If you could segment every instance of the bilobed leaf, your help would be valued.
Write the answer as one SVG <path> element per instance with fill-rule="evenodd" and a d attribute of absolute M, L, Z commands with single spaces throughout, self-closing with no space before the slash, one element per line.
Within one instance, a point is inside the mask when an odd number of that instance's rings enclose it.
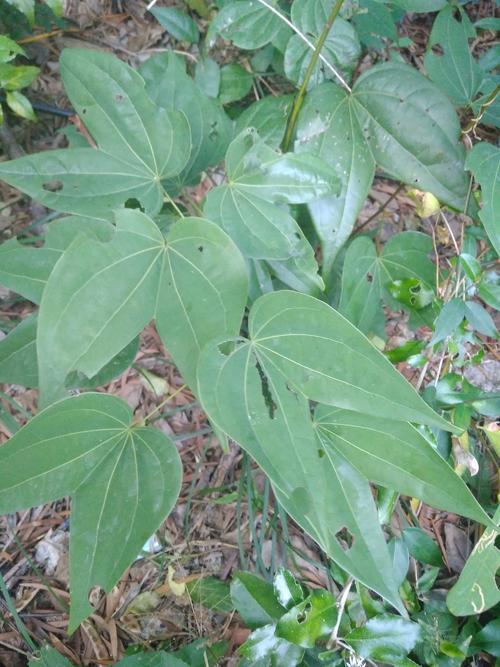
<path fill-rule="evenodd" d="M 500 149 L 492 144 L 482 142 L 475 145 L 467 156 L 466 167 L 470 169 L 481 186 L 483 204 L 479 215 L 490 241 L 496 252 L 500 255 L 500 227 L 498 223 L 498 212 L 500 208 Z"/>
<path fill-rule="evenodd" d="M 122 61 L 108 54 L 90 50 L 69 49 L 63 52 L 61 59 L 61 72 L 68 96 L 99 148 L 80 148 L 48 151 L 0 164 L 0 176 L 10 184 L 21 189 L 47 207 L 62 211 L 106 219 L 110 219 L 112 210 L 123 205 L 127 199 L 137 199 L 148 213 L 157 213 L 162 206 L 163 196 L 160 181 L 177 175 L 186 164 L 192 146 L 188 122 L 183 114 L 158 107 L 146 95 L 142 78 Z"/>
<path fill-rule="evenodd" d="M 71 590 L 70 633 L 92 610 L 87 597 L 92 586 L 100 586 L 108 593 L 140 551 L 141 547 L 171 510 L 180 490 L 181 464 L 175 445 L 158 430 L 131 426 L 132 411 L 121 399 L 107 395 L 90 393 L 62 401 L 41 412 L 0 448 L 0 511 L 2 514 L 72 495 L 70 557 L 70 584 Z"/>
<path fill-rule="evenodd" d="M 321 53 L 330 63 L 338 68 L 345 76 L 350 77 L 361 54 L 361 47 L 355 30 L 350 23 L 341 17 L 337 17 L 327 37 Z M 331 12 L 334 4 L 333 0 L 295 0 L 292 5 L 291 16 L 293 24 L 314 43 L 318 39 Z M 302 83 L 306 71 L 312 56 L 312 51 L 302 38 L 294 34 L 288 42 L 284 57 L 284 67 L 287 77 L 298 84 Z M 326 79 L 330 79 L 335 76 L 320 61 L 316 66 L 311 77 L 308 87 L 313 88 Z"/>
<path fill-rule="evenodd" d="M 296 153 L 310 152 L 322 158 L 330 165 L 341 184 L 340 193 L 310 203 L 308 208 L 314 225 L 321 242 L 323 262 L 323 275 L 326 279 L 330 273 L 335 257 L 351 233 L 360 210 L 368 194 L 374 175 L 375 163 L 361 131 L 349 96 L 342 88 L 330 83 L 325 83 L 312 91 L 307 97 L 298 120 L 295 147 Z"/>
<path fill-rule="evenodd" d="M 153 7 L 150 11 L 161 25 L 177 40 L 195 44 L 199 39 L 199 31 L 196 22 L 186 13 L 175 7 Z"/>
<path fill-rule="evenodd" d="M 367 416 L 359 413 L 320 406 L 315 411 L 315 420 L 320 438 L 325 445 L 340 453 L 363 475 L 372 482 L 422 500 L 433 507 L 457 513 L 484 524 L 489 525 L 488 518 L 463 481 L 416 428 L 407 423 Z"/>
<path fill-rule="evenodd" d="M 303 394 L 314 401 L 371 415 L 401 421 L 412 421 L 454 431 L 453 426 L 441 418 L 425 404 L 412 387 L 392 366 L 388 360 L 347 320 L 327 304 L 306 295 L 285 291 L 277 293 L 266 295 L 257 301 L 250 314 L 249 327 L 252 344 L 262 357 L 274 366 Z"/>
<path fill-rule="evenodd" d="M 342 567 L 399 608 L 401 603 L 392 579 L 391 566 L 383 536 L 378 523 L 375 506 L 368 483 L 341 455 L 332 456 L 316 438 L 307 400 L 261 351 L 261 347 L 257 340 L 246 341 L 238 340 L 233 343 L 233 351 L 225 356 L 220 350 L 223 342 L 211 344 L 202 351 L 198 371 L 198 395 L 211 421 L 235 440 L 252 456 L 268 476 L 279 502 L 297 523 Z M 279 292 L 260 298 L 254 305 L 254 309 L 271 298 L 292 293 Z M 279 314 L 281 306 L 277 306 L 274 316 Z M 309 319 L 315 319 L 315 312 L 309 314 Z"/>
<path fill-rule="evenodd" d="M 207 42 L 210 49 L 214 46 L 217 35 L 231 41 L 240 48 L 251 50 L 259 49 L 275 39 L 282 33 L 287 33 L 291 30 L 283 24 L 279 17 L 255 0 L 243 0 L 226 4 L 219 12 L 215 19 L 211 22 L 207 36 Z"/>
<path fill-rule="evenodd" d="M 468 189 L 468 182 L 464 169 L 464 148 L 459 142 L 460 126 L 451 102 L 435 85 L 413 68 L 397 62 L 387 62 L 371 68 L 360 76 L 353 89 L 353 103 L 361 127 L 377 164 L 389 174 L 418 189 L 431 192 L 442 202 L 456 209 L 463 210 Z"/>
<path fill-rule="evenodd" d="M 208 167 L 221 161 L 232 138 L 232 122 L 227 116 L 218 101 L 207 96 L 187 74 L 185 62 L 174 53 L 168 52 L 153 56 L 146 61 L 139 70 L 146 83 L 146 91 L 154 102 L 166 109 L 181 112 L 187 117 L 191 135 L 191 148 L 187 163 L 179 174 L 168 181 L 167 185 L 173 185 L 178 188 L 183 185 L 197 185 L 200 173 Z"/>
<path fill-rule="evenodd" d="M 430 36 L 424 61 L 426 71 L 435 84 L 446 93 L 456 106 L 464 107 L 469 104 L 476 95 L 483 79 L 484 74 L 470 52 L 469 39 L 475 38 L 476 32 L 465 11 L 460 7 L 448 5 L 441 10 L 435 19 Z M 436 46 L 443 50 L 441 55 L 436 52 Z"/>
<path fill-rule="evenodd" d="M 187 218 L 172 226 L 165 240 L 155 223 L 139 211 L 125 209 L 117 213 L 115 235 L 107 242 L 78 237 L 67 249 L 50 275 L 41 304 L 37 344 L 42 402 L 49 403 L 65 395 L 65 382 L 69 372 L 80 371 L 90 379 L 119 352 L 135 338 L 149 321 L 156 317 L 162 338 L 171 350 L 186 380 L 194 385 L 194 372 L 198 350 L 213 337 L 223 331 L 237 334 L 246 298 L 246 272 L 242 258 L 228 236 L 214 224 L 204 220 Z"/>
<path fill-rule="evenodd" d="M 413 649 L 420 636 L 420 629 L 418 624 L 393 615 L 380 615 L 370 619 L 364 626 L 355 629 L 348 634 L 345 641 L 352 646 L 357 654 L 364 658 L 369 658 L 391 664 L 396 664 Z"/>
<path fill-rule="evenodd" d="M 494 544 L 499 533 L 493 528 L 487 528 L 479 539 L 472 553 L 466 563 L 457 582 L 449 591 L 446 602 L 449 609 L 455 616 L 463 616 L 479 614 L 489 609 L 500 602 L 500 590 L 497 584 L 497 573 L 500 566 L 500 549 Z M 493 518 L 496 525 L 500 525 L 500 508 L 498 508 Z"/>

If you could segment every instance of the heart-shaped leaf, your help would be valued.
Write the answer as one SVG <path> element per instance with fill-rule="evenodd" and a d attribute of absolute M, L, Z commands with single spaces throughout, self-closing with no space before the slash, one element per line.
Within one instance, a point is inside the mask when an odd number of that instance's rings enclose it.
<path fill-rule="evenodd" d="M 77 238 L 64 252 L 51 274 L 43 295 L 40 311 L 37 346 L 42 401 L 47 404 L 65 395 L 65 383 L 69 372 L 80 371 L 90 379 L 119 352 L 135 338 L 149 321 L 156 318 L 160 334 L 172 353 L 186 380 L 194 387 L 197 354 L 203 345 L 222 331 L 234 334 L 238 332 L 247 294 L 247 280 L 244 262 L 236 247 L 219 227 L 203 219 L 186 218 L 171 227 L 166 239 L 152 220 L 138 211 L 125 209 L 118 212 L 116 230 L 110 241 L 105 242 L 83 237 Z"/>
<path fill-rule="evenodd" d="M 156 106 L 145 93 L 143 78 L 122 61 L 112 55 L 90 50 L 71 49 L 64 51 L 61 57 L 61 72 L 68 96 L 99 148 L 80 148 L 56 150 L 24 157 L 0 165 L 0 176 L 10 184 L 21 189 L 47 207 L 62 211 L 106 219 L 111 217 L 111 211 L 120 206 L 128 199 L 137 199 L 146 211 L 157 214 L 164 200 L 161 181 L 176 176 L 186 165 L 191 149 L 191 140 L 188 122 L 183 114 Z"/>
<path fill-rule="evenodd" d="M 252 344 L 262 358 L 273 365 L 302 393 L 310 399 L 321 403 L 398 421 L 412 421 L 454 431 L 454 427 L 439 416 L 425 404 L 412 387 L 392 366 L 388 360 L 344 317 L 325 303 L 306 295 L 284 291 L 261 297 L 253 306 L 249 319 L 249 328 Z"/>
<path fill-rule="evenodd" d="M 310 155 L 279 154 L 264 143 L 254 130 L 246 130 L 231 143 L 226 158 L 228 183 L 210 191 L 205 201 L 204 212 L 211 219 L 220 224 L 236 243 L 245 257 L 252 260 L 265 260 L 273 274 L 286 284 L 296 289 L 314 293 L 324 288 L 323 282 L 317 274 L 317 266 L 313 249 L 305 237 L 300 227 L 281 202 L 294 203 L 310 201 L 322 193 L 334 191 L 336 186 L 335 176 L 331 174 L 323 161 Z"/>
<path fill-rule="evenodd" d="M 184 185 L 197 184 L 200 174 L 210 166 L 215 165 L 222 160 L 233 135 L 233 124 L 217 101 L 207 96 L 186 73 L 186 66 L 180 57 L 170 52 L 154 55 L 146 61 L 139 70 L 146 83 L 146 91 L 154 102 L 160 106 L 172 111 L 182 112 L 188 120 L 191 136 L 191 149 L 187 163 L 177 176 L 167 181 L 167 187 L 177 189 Z"/>
<path fill-rule="evenodd" d="M 476 37 L 476 32 L 466 12 L 459 7 L 448 5 L 441 10 L 434 21 L 424 60 L 424 65 L 428 74 L 437 86 L 446 93 L 453 103 L 457 106 L 463 107 L 470 104 L 480 88 L 484 74 L 470 52 L 469 40 Z M 437 53 L 437 48 L 442 50 L 441 54 Z"/>
<path fill-rule="evenodd" d="M 415 427 L 407 423 L 365 416 L 351 411 L 331 409 L 320 405 L 315 414 L 318 431 L 322 442 L 338 451 L 366 478 L 385 487 L 395 489 L 406 495 L 418 498 L 434 507 L 463 515 L 488 526 L 490 520 L 462 480 Z"/>
<path fill-rule="evenodd" d="M 108 593 L 140 551 L 142 546 L 172 509 L 180 489 L 182 467 L 175 445 L 158 430 L 131 426 L 132 412 L 123 401 L 113 396 L 92 393 L 66 399 L 41 412 L 0 448 L 0 513 L 6 513 L 72 495 L 70 562 L 71 605 L 69 631 L 73 631 L 92 611 L 88 598 L 91 588 L 98 585 Z"/>
<path fill-rule="evenodd" d="M 376 163 L 389 174 L 418 189 L 431 192 L 442 202 L 458 210 L 463 210 L 468 192 L 468 180 L 464 171 L 464 150 L 459 141 L 460 125 L 450 101 L 436 86 L 413 68 L 397 62 L 387 62 L 371 68 L 361 75 L 353 88 L 353 101 L 355 111 Z"/>
<path fill-rule="evenodd" d="M 323 265 L 323 275 L 326 280 L 331 271 L 336 255 L 349 237 L 372 183 L 375 171 L 375 163 L 357 120 L 350 96 L 340 87 L 330 83 L 325 83 L 310 92 L 303 106 L 297 125 L 295 147 L 296 153 L 311 152 L 322 158 L 330 165 L 341 184 L 340 193 L 311 202 L 308 207 L 315 228 L 321 242 Z"/>
<path fill-rule="evenodd" d="M 233 351 L 225 355 L 230 342 L 211 343 L 202 351 L 198 371 L 198 395 L 211 421 L 239 443 L 256 461 L 269 477 L 279 502 L 298 524 L 341 566 L 399 608 L 401 603 L 392 579 L 391 564 L 377 519 L 376 510 L 368 483 L 341 455 L 332 455 L 317 439 L 313 426 L 308 402 L 262 353 L 258 342 L 238 340 L 233 343 Z M 271 297 L 290 293 L 280 292 L 262 297 L 254 304 L 254 309 Z"/>

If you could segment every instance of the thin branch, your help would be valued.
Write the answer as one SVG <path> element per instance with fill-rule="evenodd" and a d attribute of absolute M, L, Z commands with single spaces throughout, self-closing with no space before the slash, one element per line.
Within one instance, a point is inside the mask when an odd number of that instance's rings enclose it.
<path fill-rule="evenodd" d="M 337 608 L 338 612 L 336 623 L 333 629 L 330 637 L 327 644 L 327 649 L 332 649 L 338 641 L 338 633 L 343 615 L 346 602 L 352 585 L 354 581 L 352 577 L 349 577 L 345 586 L 337 600 Z"/>
<path fill-rule="evenodd" d="M 289 149 L 295 129 L 299 114 L 303 104 L 311 77 L 315 69 L 324 44 L 335 20 L 343 4 L 343 0 L 337 0 L 334 5 L 330 14 L 315 45 L 313 54 L 306 70 L 303 81 L 294 102 L 292 110 L 288 120 L 286 131 L 282 146 L 285 152 Z"/>
<path fill-rule="evenodd" d="M 389 204 L 390 202 L 394 200 L 404 187 L 404 184 L 401 183 L 384 203 L 379 207 L 375 213 L 371 216 L 363 223 L 359 227 L 353 231 L 352 236 L 356 235 L 363 229 L 372 221 L 378 217 L 385 209 Z"/>
<path fill-rule="evenodd" d="M 289 19 L 273 6 L 264 0 L 256 0 L 261 4 L 266 7 L 283 21 L 287 25 L 314 51 L 315 46 Z M 352 92 L 350 87 L 342 76 L 330 62 L 320 53 L 319 58 L 332 73 L 336 77 L 339 82 L 349 93 Z"/>

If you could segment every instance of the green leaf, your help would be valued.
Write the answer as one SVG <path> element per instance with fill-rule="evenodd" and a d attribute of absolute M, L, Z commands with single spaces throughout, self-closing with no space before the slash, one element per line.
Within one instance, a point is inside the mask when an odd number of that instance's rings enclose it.
<path fill-rule="evenodd" d="M 159 23 L 163 27 L 177 40 L 190 43 L 196 43 L 199 39 L 199 31 L 196 23 L 189 15 L 174 7 L 155 7 L 150 10 Z"/>
<path fill-rule="evenodd" d="M 37 120 L 30 101 L 23 94 L 17 91 L 12 91 L 6 93 L 6 101 L 8 106 L 14 113 L 23 118 L 30 120 Z"/>
<path fill-rule="evenodd" d="M 338 308 L 349 320 L 365 333 L 378 333 L 383 336 L 383 315 L 380 305 L 381 298 L 393 305 L 389 289 L 393 282 L 410 280 L 427 285 L 435 283 L 435 267 L 428 256 L 432 249 L 432 240 L 428 235 L 418 232 L 403 232 L 392 236 L 384 246 L 382 253 L 378 256 L 373 242 L 367 237 L 356 237 L 348 247 L 345 257 L 342 278 L 340 299 Z M 430 291 L 426 288 L 427 299 L 430 295 Z"/>
<path fill-rule="evenodd" d="M 333 263 L 339 251 L 349 237 L 372 183 L 375 169 L 375 164 L 355 115 L 351 99 L 343 89 L 330 83 L 326 83 L 308 93 L 298 120 L 295 147 L 296 153 L 310 152 L 324 159 L 334 171 L 335 175 L 340 179 L 341 189 L 339 194 L 311 202 L 308 207 L 312 220 L 321 242 L 323 261 L 323 274 L 326 278 L 330 274 Z"/>
<path fill-rule="evenodd" d="M 443 306 L 435 323 L 435 331 L 431 342 L 435 344 L 445 339 L 457 330 L 466 315 L 465 302 L 459 298 L 453 298 Z"/>
<path fill-rule="evenodd" d="M 344 569 L 400 608 L 396 587 L 392 582 L 391 567 L 369 485 L 340 455 L 333 457 L 319 442 L 314 431 L 308 402 L 294 386 L 289 377 L 284 377 L 267 357 L 261 344 L 253 335 L 256 325 L 255 311 L 260 314 L 260 306 L 278 300 L 275 310 L 265 313 L 264 320 L 278 319 L 280 312 L 288 313 L 294 300 L 287 298 L 287 306 L 279 298 L 302 295 L 286 292 L 278 292 L 257 299 L 250 315 L 251 342 L 235 341 L 233 351 L 226 356 L 220 350 L 226 350 L 228 343 L 214 343 L 206 347 L 202 353 L 198 369 L 198 395 L 211 421 L 235 440 L 253 457 L 269 477 L 279 502 L 298 524 Z M 310 308 L 307 319 L 314 321 L 318 314 Z M 308 304 L 320 303 L 310 297 L 305 297 Z M 293 323 L 286 331 L 294 332 Z"/>
<path fill-rule="evenodd" d="M 425 13 L 437 11 L 446 6 L 448 0 L 393 0 L 394 4 L 408 12 Z"/>
<path fill-rule="evenodd" d="M 175 446 L 161 431 L 131 426 L 132 412 L 122 400 L 106 394 L 87 394 L 62 401 L 41 412 L 0 448 L 0 512 L 4 514 L 72 495 L 70 562 L 71 603 L 69 633 L 93 611 L 87 599 L 90 589 L 97 584 L 108 593 L 140 551 L 141 547 L 172 509 L 180 489 L 181 477 L 181 463 Z"/>
<path fill-rule="evenodd" d="M 244 657 L 244 660 L 240 663 L 241 667 L 296 667 L 301 663 L 304 652 L 302 648 L 291 643 L 276 636 L 274 625 L 267 625 L 254 631 L 243 645 L 239 648 L 238 653 Z"/>
<path fill-rule="evenodd" d="M 327 637 L 333 630 L 337 617 L 337 611 L 335 599 L 327 590 L 317 589 L 312 591 L 308 597 L 291 609 L 280 618 L 276 627 L 276 635 L 304 648 L 313 648 L 318 640 Z"/>
<path fill-rule="evenodd" d="M 186 584 L 187 589 L 193 602 L 200 604 L 207 608 L 217 612 L 228 613 L 234 611 L 234 606 L 231 600 L 230 588 L 227 583 L 215 577 L 210 576 L 208 577 L 202 577 Z"/>
<path fill-rule="evenodd" d="M 497 336 L 497 329 L 495 323 L 489 314 L 479 303 L 472 301 L 466 301 L 464 305 L 465 307 L 465 316 L 472 328 L 485 335 L 496 338 Z"/>
<path fill-rule="evenodd" d="M 471 649 L 474 651 L 482 651 L 487 653 L 496 657 L 500 657 L 500 619 L 496 618 L 484 626 L 481 631 L 473 636 Z"/>
<path fill-rule="evenodd" d="M 322 55 L 333 65 L 349 78 L 352 74 L 361 55 L 361 47 L 355 30 L 352 25 L 341 17 L 337 17 L 329 32 L 322 50 Z M 295 0 L 292 5 L 291 18 L 294 25 L 313 42 L 317 41 L 332 10 L 334 0 Z M 284 57 L 284 68 L 287 77 L 298 84 L 302 83 L 306 71 L 310 63 L 313 52 L 300 36 L 294 34 L 288 42 Z M 333 78 L 335 74 L 318 62 L 313 72 L 308 87 L 312 89 L 324 80 Z"/>
<path fill-rule="evenodd" d="M 463 616 L 479 614 L 491 608 L 500 602 L 500 590 L 497 584 L 496 578 L 500 563 L 500 550 L 495 544 L 498 533 L 494 528 L 487 528 L 480 538 L 465 565 L 456 584 L 449 591 L 446 602 L 449 609 L 455 616 Z M 500 525 L 500 508 L 498 508 L 493 518 L 496 525 Z"/>
<path fill-rule="evenodd" d="M 30 66 L 14 65 L 7 63 L 0 64 L 0 87 L 8 91 L 14 91 L 29 86 L 39 73 L 40 69 L 38 67 Z"/>
<path fill-rule="evenodd" d="M 21 244 L 15 239 L 10 239 L 0 245 L 0 283 L 31 301 L 38 304 L 41 300 L 46 281 L 62 252 L 48 247 L 38 248 Z"/>
<path fill-rule="evenodd" d="M 303 600 L 304 594 L 302 587 L 291 573 L 283 568 L 280 569 L 273 579 L 273 586 L 275 595 L 277 600 L 285 609 L 289 609 Z"/>
<path fill-rule="evenodd" d="M 488 305 L 496 310 L 500 310 L 500 281 L 498 276 L 493 273 L 488 273 L 482 277 L 482 278 L 478 288 L 478 293 L 481 299 Z"/>
<path fill-rule="evenodd" d="M 488 526 L 489 519 L 462 480 L 417 429 L 408 423 L 366 416 L 358 413 L 319 406 L 315 413 L 315 420 L 319 435 L 324 444 L 340 454 L 363 475 L 371 481 L 384 487 L 395 489 L 405 495 L 418 498 L 434 507 L 464 515 Z"/>
<path fill-rule="evenodd" d="M 4 63 L 12 60 L 15 56 L 20 54 L 24 55 L 25 53 L 24 49 L 13 40 L 6 35 L 0 35 L 0 63 Z"/>
<path fill-rule="evenodd" d="M 116 667 L 189 667 L 188 663 L 183 661 L 169 653 L 162 651 L 149 653 L 142 653 L 124 658 L 116 664 Z"/>
<path fill-rule="evenodd" d="M 68 659 L 64 657 L 55 649 L 47 645 L 42 647 L 39 656 L 34 657 L 29 660 L 28 667 L 72 667 L 72 663 Z"/>
<path fill-rule="evenodd" d="M 47 404 L 65 395 L 65 382 L 69 372 L 78 371 L 91 378 L 135 337 L 151 319 L 156 318 L 160 335 L 174 358 L 187 382 L 195 386 L 195 371 L 198 353 L 205 343 L 225 330 L 230 336 L 238 332 L 247 294 L 247 277 L 243 260 L 227 235 L 214 224 L 202 219 L 186 218 L 171 227 L 166 240 L 152 220 L 138 211 L 126 209 L 117 213 L 115 234 L 109 242 L 86 238 L 77 238 L 67 249 L 52 272 L 43 295 L 39 316 L 38 351 L 41 398 Z"/>
<path fill-rule="evenodd" d="M 183 114 L 158 107 L 146 96 L 143 79 L 123 62 L 110 54 L 90 50 L 68 49 L 61 56 L 61 73 L 68 96 L 99 148 L 53 150 L 0 164 L 0 176 L 10 184 L 21 189 L 47 207 L 68 212 L 109 219 L 112 211 L 129 199 L 137 199 L 147 212 L 157 213 L 163 204 L 163 193 L 160 181 L 178 175 L 186 164 L 191 148 L 191 141 L 188 123 Z"/>
<path fill-rule="evenodd" d="M 454 431 L 450 424 L 442 419 L 425 404 L 406 380 L 393 368 L 388 360 L 352 325 L 341 315 L 328 305 L 311 297 L 286 291 L 264 296 L 255 303 L 250 315 L 249 326 L 252 343 L 256 350 L 279 370 L 309 399 L 326 404 L 398 421 L 413 421 Z"/>
<path fill-rule="evenodd" d="M 479 215 L 490 241 L 496 252 L 500 255 L 500 229 L 497 216 L 500 209 L 500 149 L 493 145 L 482 142 L 475 145 L 467 156 L 466 167 L 472 171 L 476 180 L 481 185 L 483 205 Z"/>
<path fill-rule="evenodd" d="M 409 552 L 402 538 L 397 538 L 393 537 L 388 543 L 388 549 L 392 559 L 394 574 L 394 579 L 398 586 L 401 586 L 405 580 L 409 569 Z"/>
<path fill-rule="evenodd" d="M 220 68 L 217 62 L 216 62 L 210 58 L 202 58 L 196 63 L 195 72 L 195 82 L 199 89 L 203 91 L 209 98 L 217 98 L 219 93 L 220 85 Z"/>
<path fill-rule="evenodd" d="M 338 309 L 344 316 L 366 335 L 377 332 L 384 333 L 384 316 L 381 307 L 382 286 L 381 285 L 384 275 L 379 269 L 380 260 L 377 255 L 375 245 L 370 238 L 362 236 L 353 240 L 348 246 L 343 266 L 340 297 Z"/>
<path fill-rule="evenodd" d="M 468 190 L 468 182 L 464 170 L 464 150 L 459 141 L 460 125 L 451 103 L 439 89 L 413 68 L 397 62 L 387 62 L 371 68 L 361 75 L 353 89 L 354 107 L 366 140 L 378 165 L 390 175 L 418 189 L 431 192 L 442 202 L 456 209 L 463 210 Z"/>
<path fill-rule="evenodd" d="M 259 3 L 252 0 L 244 0 L 226 4 L 219 12 L 216 17 L 211 23 L 207 35 L 207 42 L 209 49 L 214 47 L 217 35 L 231 41 L 240 48 L 251 50 L 259 49 L 275 39 L 282 33 L 286 34 L 290 32 L 289 28 L 284 25 L 280 18 Z"/>
<path fill-rule="evenodd" d="M 416 527 L 403 529 L 402 535 L 410 553 L 413 557 L 421 562 L 438 567 L 443 566 L 443 561 L 440 549 L 427 533 L 421 529 Z"/>
<path fill-rule="evenodd" d="M 188 121 L 191 134 L 191 148 L 189 158 L 186 165 L 174 179 L 167 182 L 167 185 L 173 184 L 176 188 L 186 185 L 198 184 L 200 174 L 210 166 L 215 165 L 223 158 L 233 134 L 232 123 L 225 113 L 218 101 L 207 97 L 186 73 L 186 66 L 183 59 L 171 52 L 151 56 L 139 69 L 146 83 L 146 91 L 155 103 L 167 109 L 183 113 Z"/>
<path fill-rule="evenodd" d="M 221 67 L 221 77 L 220 84 L 219 99 L 222 104 L 227 104 L 239 100 L 247 95 L 251 91 L 253 80 L 253 75 L 237 63 L 233 63 Z"/>
<path fill-rule="evenodd" d="M 278 619 L 284 614 L 286 610 L 276 599 L 273 586 L 259 577 L 248 572 L 241 571 L 235 574 L 231 583 L 231 599 L 234 606 L 241 616 L 247 626 L 252 629 L 261 627 Z"/>
<path fill-rule="evenodd" d="M 380 615 L 369 620 L 365 625 L 350 632 L 344 640 L 352 646 L 356 653 L 362 657 L 392 664 L 396 664 L 413 649 L 420 636 L 420 630 L 418 624 L 392 615 Z"/>
<path fill-rule="evenodd" d="M 265 144 L 254 130 L 250 129 L 239 135 L 231 144 L 226 157 L 228 184 L 213 189 L 208 193 L 204 206 L 204 213 L 222 227 L 236 243 L 245 257 L 254 260 L 265 260 L 272 273 L 287 285 L 301 291 L 316 293 L 324 287 L 323 282 L 317 274 L 318 269 L 313 250 L 299 226 L 283 206 L 278 206 L 280 202 L 296 203 L 309 200 L 317 194 L 330 191 L 334 188 L 334 177 L 321 160 L 310 155 L 279 154 Z"/>
<path fill-rule="evenodd" d="M 80 218 L 70 216 L 51 222 L 46 233 L 44 246 L 39 248 L 26 244 L 21 244 L 15 238 L 5 242 L 0 246 L 0 284 L 23 296 L 36 304 L 40 303 L 45 285 L 50 274 L 65 248 L 78 236 L 85 236 L 105 240 L 112 229 L 105 221 Z"/>
<path fill-rule="evenodd" d="M 284 95 L 277 97 L 269 96 L 254 102 L 247 107 L 238 118 L 236 122 L 235 133 L 239 134 L 250 127 L 255 128 L 263 142 L 275 149 L 279 149 L 285 133 L 288 118 L 293 102 L 293 96 L 289 95 Z"/>
<path fill-rule="evenodd" d="M 470 51 L 469 40 L 475 38 L 476 32 L 465 11 L 461 7 L 448 5 L 441 10 L 434 21 L 427 47 L 427 52 L 424 58 L 424 66 L 429 76 L 438 87 L 446 93 L 454 105 L 461 107 L 468 105 L 477 94 L 484 75 Z M 441 48 L 441 54 L 437 54 L 437 48 Z"/>
<path fill-rule="evenodd" d="M 275 151 L 264 143 L 253 128 L 249 128 L 232 142 L 226 155 L 226 167 L 229 183 L 243 192 L 278 203 L 306 203 L 338 191 L 339 187 L 338 179 L 325 162 L 311 153 L 297 154 L 291 153 L 281 154 Z"/>
<path fill-rule="evenodd" d="M 37 318 L 34 314 L 27 317 L 0 342 L 0 383 L 18 384 L 27 387 L 36 387 L 38 383 L 38 378 L 36 348 L 36 338 Z"/>

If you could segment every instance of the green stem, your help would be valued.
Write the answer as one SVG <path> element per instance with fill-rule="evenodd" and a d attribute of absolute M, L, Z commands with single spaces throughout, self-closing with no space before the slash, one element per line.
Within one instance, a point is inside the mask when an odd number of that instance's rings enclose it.
<path fill-rule="evenodd" d="M 326 22 L 317 42 L 309 64 L 306 71 L 305 76 L 295 100 L 289 119 L 285 135 L 282 146 L 284 152 L 288 151 L 291 143 L 300 111 L 304 101 L 310 79 L 317 64 L 323 47 L 334 22 L 342 6 L 344 0 L 336 0 L 333 8 Z"/>

